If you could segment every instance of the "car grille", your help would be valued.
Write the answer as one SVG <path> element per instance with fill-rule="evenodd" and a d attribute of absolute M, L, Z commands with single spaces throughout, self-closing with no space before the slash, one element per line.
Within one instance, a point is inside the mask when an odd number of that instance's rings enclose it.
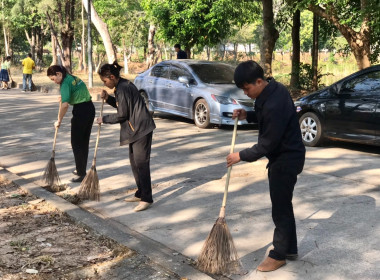
<path fill-rule="evenodd" d="M 238 103 L 243 106 L 250 107 L 254 107 L 254 100 L 238 100 Z"/>

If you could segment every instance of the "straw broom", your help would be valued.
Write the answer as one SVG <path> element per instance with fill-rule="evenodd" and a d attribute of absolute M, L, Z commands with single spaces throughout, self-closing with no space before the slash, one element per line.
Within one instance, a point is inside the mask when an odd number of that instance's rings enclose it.
<path fill-rule="evenodd" d="M 52 155 L 46 166 L 41 178 L 42 181 L 54 191 L 58 191 L 60 188 L 60 180 L 56 166 L 55 161 L 55 152 L 56 140 L 58 131 L 58 127 L 55 128 L 55 133 L 53 143 Z M 60 113 L 61 107 L 61 102 L 59 106 L 58 116 L 58 118 Z"/>
<path fill-rule="evenodd" d="M 99 181 L 96 169 L 96 158 L 99 140 L 100 136 L 100 132 L 101 124 L 98 124 L 97 140 L 96 141 L 94 156 L 90 170 L 87 174 L 86 176 L 81 183 L 78 195 L 81 199 L 86 199 L 95 200 L 99 201 L 100 197 L 100 194 Z M 101 107 L 100 116 L 101 119 L 102 117 L 104 103 L 104 99 L 103 99 Z"/>
<path fill-rule="evenodd" d="M 226 181 L 222 206 L 220 210 L 219 216 L 215 223 L 204 244 L 197 261 L 197 268 L 204 272 L 214 274 L 228 274 L 236 272 L 240 269 L 240 264 L 236 249 L 225 219 L 225 210 L 227 198 L 230 175 L 232 169 L 232 165 L 228 169 Z M 235 121 L 230 153 L 233 153 L 237 131 L 237 127 L 238 117 Z"/>

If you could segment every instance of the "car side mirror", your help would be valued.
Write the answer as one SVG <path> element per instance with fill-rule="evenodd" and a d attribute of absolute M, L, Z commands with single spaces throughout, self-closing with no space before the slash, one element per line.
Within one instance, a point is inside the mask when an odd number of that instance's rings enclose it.
<path fill-rule="evenodd" d="M 331 86 L 329 92 L 330 90 L 330 93 L 335 95 L 338 94 L 339 90 L 338 91 L 338 86 L 335 84 Z"/>
<path fill-rule="evenodd" d="M 180 76 L 178 79 L 179 82 L 185 84 L 187 86 L 189 86 L 189 82 L 190 82 L 188 78 L 184 76 Z"/>

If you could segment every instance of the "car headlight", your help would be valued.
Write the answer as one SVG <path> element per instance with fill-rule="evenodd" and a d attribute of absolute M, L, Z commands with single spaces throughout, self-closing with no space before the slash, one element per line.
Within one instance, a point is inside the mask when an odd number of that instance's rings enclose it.
<path fill-rule="evenodd" d="M 303 109 L 301 108 L 302 102 L 300 101 L 296 101 L 295 100 L 294 105 L 296 109 L 296 111 L 297 113 L 301 111 Z"/>
<path fill-rule="evenodd" d="M 211 94 L 211 96 L 213 99 L 215 101 L 219 103 L 224 105 L 231 104 L 237 105 L 238 103 L 232 98 L 227 97 L 223 96 L 219 96 L 217 95 Z"/>

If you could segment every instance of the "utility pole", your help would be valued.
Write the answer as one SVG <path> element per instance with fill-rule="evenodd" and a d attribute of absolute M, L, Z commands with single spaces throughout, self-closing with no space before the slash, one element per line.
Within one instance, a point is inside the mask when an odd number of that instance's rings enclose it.
<path fill-rule="evenodd" d="M 87 27 L 88 31 L 88 64 L 89 82 L 89 88 L 92 88 L 93 86 L 93 78 L 92 51 L 91 29 L 91 0 L 88 0 L 88 10 L 87 8 L 88 14 L 88 23 Z"/>

